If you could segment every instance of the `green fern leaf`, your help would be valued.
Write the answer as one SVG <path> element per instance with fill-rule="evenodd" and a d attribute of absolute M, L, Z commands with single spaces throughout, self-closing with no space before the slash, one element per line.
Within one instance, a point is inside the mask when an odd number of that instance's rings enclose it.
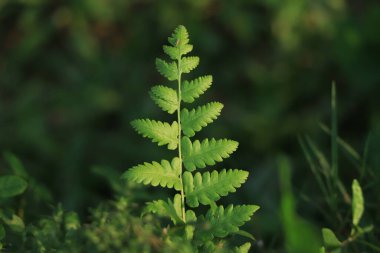
<path fill-rule="evenodd" d="M 180 71 L 183 73 L 188 73 L 197 67 L 199 63 L 199 57 L 193 56 L 189 57 L 183 57 L 181 61 L 180 67 Z"/>
<path fill-rule="evenodd" d="M 153 186 L 158 186 L 170 188 L 174 187 L 177 191 L 181 189 L 181 182 L 179 176 L 181 172 L 180 169 L 180 160 L 176 156 L 170 164 L 167 160 L 162 160 L 161 163 L 155 162 L 142 164 L 135 166 L 128 170 L 123 174 L 122 178 L 139 183 L 142 183 L 146 185 L 150 184 Z"/>
<path fill-rule="evenodd" d="M 182 130 L 184 134 L 190 137 L 194 136 L 196 132 L 200 131 L 204 127 L 215 120 L 219 116 L 221 111 L 223 107 L 223 104 L 216 102 L 212 102 L 202 106 L 201 106 L 196 109 L 193 109 L 190 111 L 184 108 L 181 112 L 181 116 Z"/>
<path fill-rule="evenodd" d="M 189 35 L 186 28 L 182 25 L 179 25 L 174 31 L 172 35 L 168 39 L 169 42 L 172 46 L 179 47 L 183 46 L 189 43 Z"/>
<path fill-rule="evenodd" d="M 169 43 L 173 46 L 164 46 L 163 49 L 165 53 L 169 55 L 171 59 L 176 60 L 180 60 L 181 56 L 186 54 L 192 51 L 193 47 L 189 42 L 189 36 L 187 31 L 185 27 L 183 26 L 178 26 L 173 33 L 171 37 L 168 38 Z"/>
<path fill-rule="evenodd" d="M 181 96 L 183 101 L 187 103 L 191 103 L 202 94 L 211 86 L 212 82 L 212 76 L 210 75 L 206 75 L 208 76 L 203 76 L 195 79 L 191 81 L 190 82 L 185 80 L 182 85 L 182 92 Z"/>
<path fill-rule="evenodd" d="M 210 140 L 206 139 L 202 141 L 202 143 L 198 140 L 196 140 L 192 143 L 189 138 L 185 136 L 182 139 L 183 161 L 185 167 L 188 171 L 192 171 L 198 168 L 203 168 L 207 165 L 213 165 L 217 162 L 222 162 L 223 158 L 227 158 L 236 150 L 238 146 L 238 142 L 231 140 L 224 139 L 216 140 L 213 138 Z"/>
<path fill-rule="evenodd" d="M 340 242 L 339 240 L 331 229 L 327 228 L 322 228 L 322 235 L 324 243 L 324 244 L 328 250 L 337 250 L 338 248 L 338 252 L 342 244 L 341 240 Z"/>
<path fill-rule="evenodd" d="M 168 149 L 173 150 L 177 149 L 178 143 L 178 124 L 175 120 L 171 125 L 169 123 L 165 122 L 158 121 L 146 119 L 138 119 L 131 122 L 131 124 L 136 131 L 144 137 L 151 138 L 153 142 L 157 142 L 159 146 L 168 145 Z"/>
<path fill-rule="evenodd" d="M 173 60 L 178 60 L 180 56 L 180 52 L 179 48 L 171 46 L 164 45 L 163 47 L 163 51 Z"/>
<path fill-rule="evenodd" d="M 155 64 L 156 62 L 156 67 L 158 72 L 163 76 L 167 78 L 169 81 L 173 81 L 178 79 L 178 71 L 177 64 L 174 62 L 168 63 L 165 61 L 161 59 L 157 58 Z"/>
<path fill-rule="evenodd" d="M 154 101 L 162 110 L 166 111 L 171 114 L 172 114 L 177 110 L 178 106 L 178 100 L 177 93 L 174 89 L 164 86 L 159 85 L 151 88 L 150 96 Z"/>
<path fill-rule="evenodd" d="M 181 56 L 186 54 L 192 51 L 193 47 L 192 45 L 188 44 L 187 44 L 180 47 L 176 47 L 164 45 L 163 47 L 163 51 L 173 60 L 177 60 L 180 59 Z"/>
<path fill-rule="evenodd" d="M 232 233 L 239 231 L 239 227 L 245 223 L 250 220 L 250 218 L 260 207 L 253 205 L 245 205 L 237 206 L 229 205 L 225 210 L 223 206 L 219 206 L 215 208 L 212 208 L 207 212 L 205 217 L 202 217 L 205 223 L 205 225 L 202 230 L 198 231 L 198 233 L 195 233 L 197 239 L 204 242 L 212 240 L 215 237 L 223 238 Z"/>
<path fill-rule="evenodd" d="M 194 46 L 190 44 L 186 44 L 180 47 L 180 55 L 182 55 L 180 56 L 185 55 L 192 51 L 193 47 Z"/>
<path fill-rule="evenodd" d="M 194 176 L 189 172 L 185 172 L 183 175 L 184 188 L 186 199 L 187 204 L 191 207 L 198 207 L 200 203 L 204 205 L 209 205 L 220 199 L 220 197 L 228 195 L 228 193 L 233 192 L 245 182 L 247 178 L 249 173 L 246 171 L 234 169 L 236 170 L 229 169 L 227 172 L 224 168 L 220 173 L 216 172 L 218 171 L 206 172 L 202 174 L 198 172 Z"/>
<path fill-rule="evenodd" d="M 150 202 L 148 202 L 145 209 L 142 214 L 143 215 L 149 212 L 157 214 L 159 216 L 163 217 L 167 217 L 171 219 L 175 225 L 179 223 L 182 223 L 181 216 L 181 196 L 177 193 L 174 198 L 174 202 L 169 199 L 168 200 L 167 202 L 163 200 L 159 200 Z"/>

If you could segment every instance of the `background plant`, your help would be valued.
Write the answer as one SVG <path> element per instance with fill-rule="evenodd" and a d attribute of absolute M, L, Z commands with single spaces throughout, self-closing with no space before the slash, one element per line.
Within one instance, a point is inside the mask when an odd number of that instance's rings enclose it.
<path fill-rule="evenodd" d="M 1 242 L 6 236 L 6 230 L 4 225 L 12 231 L 17 233 L 18 232 L 22 232 L 24 228 L 24 224 L 22 220 L 13 210 L 9 208 L 9 204 L 5 205 L 9 198 L 22 194 L 25 190 L 28 184 L 23 179 L 13 175 L 0 176 L 0 221 L 1 219 L 0 226 L 0 251 L 3 247 Z"/>
<path fill-rule="evenodd" d="M 370 233 L 374 228 L 371 222 L 377 222 L 371 217 L 367 217 L 367 225 L 359 225 L 365 212 L 365 203 L 362 189 L 358 180 L 354 179 L 351 185 L 351 195 L 346 188 L 340 175 L 339 156 L 339 147 L 343 149 L 344 153 L 352 165 L 348 168 L 356 170 L 357 176 L 362 182 L 373 182 L 373 169 L 368 165 L 367 160 L 369 140 L 367 139 L 362 157 L 347 143 L 338 136 L 337 107 L 336 88 L 333 82 L 331 93 L 331 124 L 330 128 L 323 124 L 320 124 L 322 130 L 326 133 L 330 135 L 331 143 L 330 151 L 331 155 L 330 161 L 323 152 L 319 149 L 314 141 L 308 135 L 299 138 L 299 142 L 320 190 L 322 197 L 320 202 L 312 201 L 310 196 L 304 196 L 304 199 L 311 205 L 316 206 L 331 227 L 332 226 L 344 240 L 339 240 L 333 231 L 329 228 L 323 228 L 322 232 L 324 247 L 322 247 L 320 252 L 331 252 L 335 253 L 367 250 L 379 252 L 380 250 L 373 239 L 374 233 Z M 373 187 L 370 183 L 367 187 Z"/>

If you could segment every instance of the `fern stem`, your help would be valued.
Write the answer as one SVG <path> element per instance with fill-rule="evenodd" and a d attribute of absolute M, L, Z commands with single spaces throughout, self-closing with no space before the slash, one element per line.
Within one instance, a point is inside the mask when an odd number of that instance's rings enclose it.
<path fill-rule="evenodd" d="M 185 206 L 185 199 L 182 175 L 183 171 L 182 155 L 181 144 L 181 134 L 182 130 L 181 125 L 181 99 L 182 101 L 181 92 L 181 64 L 181 57 L 179 57 L 178 62 L 178 106 L 177 110 L 178 130 L 178 153 L 180 161 L 180 173 L 181 189 L 180 194 L 181 192 L 181 199 L 182 215 L 182 219 L 184 223 L 186 223 Z"/>

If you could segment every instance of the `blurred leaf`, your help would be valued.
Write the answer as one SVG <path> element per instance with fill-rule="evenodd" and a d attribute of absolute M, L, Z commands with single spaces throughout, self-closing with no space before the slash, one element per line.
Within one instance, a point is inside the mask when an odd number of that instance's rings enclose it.
<path fill-rule="evenodd" d="M 334 232 L 327 228 L 323 228 L 322 231 L 323 238 L 324 242 L 325 247 L 326 245 L 327 250 L 336 250 L 340 248 L 342 243 L 338 240 L 334 233 Z M 340 252 L 340 250 L 336 251 L 333 252 Z"/>
<path fill-rule="evenodd" d="M 26 189 L 28 184 L 25 180 L 18 176 L 10 175 L 6 175 L 8 176 L 1 176 L 0 179 L 0 198 L 7 198 L 19 195 L 23 193 Z"/>
<path fill-rule="evenodd" d="M 24 231 L 25 227 L 23 220 L 18 216 L 13 213 L 11 213 L 7 214 L 3 212 L 0 215 L 0 217 L 7 226 L 13 231 L 17 233 L 20 233 Z"/>
<path fill-rule="evenodd" d="M 28 175 L 22 163 L 14 154 L 9 152 L 5 152 L 4 155 L 4 157 L 12 169 L 14 174 L 18 176 L 20 176 L 26 179 L 28 176 Z"/>
<path fill-rule="evenodd" d="M 170 218 L 173 222 L 174 224 L 178 224 L 182 223 L 181 212 L 181 199 L 180 194 L 176 194 L 173 201 L 169 198 L 167 202 L 163 200 L 157 200 L 150 202 L 148 202 L 142 214 L 143 215 L 149 212 L 157 214 L 158 216 Z"/>
<path fill-rule="evenodd" d="M 372 231 L 373 231 L 374 227 L 372 224 L 367 226 L 366 226 L 362 228 L 360 227 L 358 227 L 358 230 L 360 234 L 368 233 Z"/>
<path fill-rule="evenodd" d="M 360 186 L 359 182 L 355 179 L 352 184 L 352 192 L 353 196 L 352 205 L 352 214 L 353 212 L 352 222 L 354 226 L 358 226 L 359 223 L 364 211 L 364 200 L 361 187 Z"/>
<path fill-rule="evenodd" d="M 64 217 L 64 221 L 65 229 L 68 230 L 77 230 L 80 226 L 80 220 L 77 213 L 73 212 L 67 212 Z"/>
<path fill-rule="evenodd" d="M 4 226 L 0 223 L 0 240 L 2 240 L 5 236 L 6 233 L 5 232 Z M 0 245 L 0 251 L 1 249 L 1 243 Z"/>
<path fill-rule="evenodd" d="M 234 252 L 237 253 L 248 253 L 250 248 L 251 248 L 251 244 L 250 243 L 246 243 L 236 248 Z"/>
<path fill-rule="evenodd" d="M 256 240 L 254 236 L 248 232 L 243 230 L 240 230 L 235 233 L 236 234 L 237 234 L 250 239 L 254 241 Z"/>
<path fill-rule="evenodd" d="M 291 169 L 289 160 L 284 156 L 280 156 L 278 159 L 278 165 L 281 188 L 281 218 L 283 225 L 285 240 L 285 246 L 288 253 L 317 253 L 320 245 L 316 231 L 311 224 L 296 215 L 296 206 L 294 196 L 292 192 L 291 181 Z"/>

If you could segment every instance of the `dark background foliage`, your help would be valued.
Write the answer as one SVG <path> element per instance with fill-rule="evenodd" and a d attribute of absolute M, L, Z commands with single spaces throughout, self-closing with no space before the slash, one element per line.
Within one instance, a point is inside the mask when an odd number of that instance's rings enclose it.
<path fill-rule="evenodd" d="M 287 0 L 254 1 L 182 0 L 157 1 L 147 0 L 75 0 L 59 1 L 37 0 L 0 0 L 0 149 L 11 151 L 23 160 L 30 174 L 52 191 L 53 201 L 39 208 L 42 213 L 49 211 L 48 205 L 61 201 L 65 209 L 78 211 L 85 218 L 89 208 L 102 200 L 112 198 L 112 192 L 100 177 L 92 172 L 95 165 L 104 166 L 118 174 L 137 163 L 171 157 L 171 153 L 139 137 L 128 124 L 130 120 L 141 117 L 161 118 L 165 117 L 149 98 L 147 91 L 153 85 L 165 81 L 154 69 L 154 58 L 163 55 L 161 46 L 175 27 L 181 23 L 188 28 L 195 55 L 201 56 L 201 62 L 194 75 L 213 74 L 214 84 L 198 103 L 213 100 L 226 104 L 221 117 L 198 136 L 226 137 L 240 141 L 239 150 L 222 165 L 226 167 L 248 169 L 251 173 L 249 181 L 238 193 L 230 196 L 226 202 L 259 204 L 262 208 L 252 223 L 256 237 L 268 245 L 276 245 L 281 237 L 279 213 L 279 184 L 275 159 L 280 152 L 292 158 L 295 196 L 318 190 L 297 140 L 297 134 L 311 134 L 323 148 L 328 151 L 329 137 L 319 129 L 318 122 L 330 123 L 330 93 L 332 80 L 337 83 L 339 132 L 342 137 L 361 153 L 368 133 L 372 133 L 368 160 L 379 176 L 380 126 L 380 2 L 374 1 L 315 0 L 311 1 Z M 319 227 L 326 225 L 314 209 L 299 198 L 298 213 Z M 341 176 L 348 188 L 358 174 L 342 161 Z M 376 196 L 370 195 L 375 204 Z"/>

